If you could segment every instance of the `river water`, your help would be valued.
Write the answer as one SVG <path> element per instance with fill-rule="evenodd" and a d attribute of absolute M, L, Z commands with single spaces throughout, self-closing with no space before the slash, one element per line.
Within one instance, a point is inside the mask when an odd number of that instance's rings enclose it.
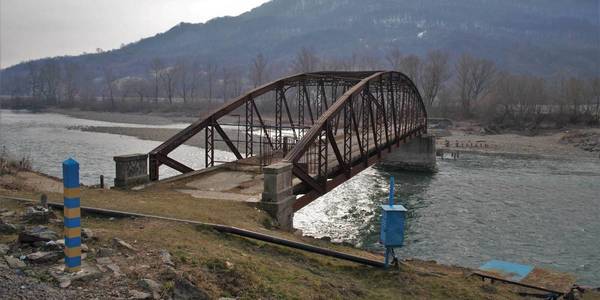
<path fill-rule="evenodd" d="M 321 237 L 327 236 L 336 241 L 346 241 L 368 249 L 382 249 L 378 243 L 379 221 L 381 214 L 379 205 L 387 202 L 389 176 L 394 176 L 396 183 L 396 200 L 408 209 L 405 236 L 405 246 L 396 251 L 399 256 L 433 260 L 446 264 L 476 267 L 491 258 L 534 265 L 573 273 L 578 276 L 578 283 L 600 286 L 600 162 L 593 161 L 545 159 L 510 155 L 461 154 L 460 160 L 438 160 L 439 172 L 433 175 L 409 172 L 399 172 L 383 168 L 371 168 L 304 208 L 295 215 L 295 227 L 301 228 L 305 234 Z"/>
<path fill-rule="evenodd" d="M 157 141 L 149 141 L 127 136 L 83 131 L 76 129 L 85 126 L 106 126 L 160 128 L 184 128 L 188 124 L 178 124 L 159 126 L 107 122 L 79 119 L 59 114 L 47 113 L 36 114 L 24 112 L 14 112 L 6 110 L 0 110 L 0 151 L 4 148 L 12 155 L 18 158 L 25 157 L 30 158 L 34 167 L 37 171 L 57 177 L 62 177 L 62 167 L 61 162 L 70 157 L 75 158 L 80 164 L 80 179 L 82 184 L 90 185 L 98 184 L 100 175 L 104 175 L 106 183 L 110 185 L 114 182 L 115 168 L 113 157 L 119 155 L 138 153 L 147 153 L 161 143 Z M 195 169 L 204 168 L 204 151 L 199 148 L 183 145 L 171 153 L 169 156 Z M 220 161 L 232 160 L 235 156 L 228 152 L 215 150 L 215 160 Z M 161 166 L 160 174 L 162 178 L 173 176 L 179 173 L 165 166 Z"/>
<path fill-rule="evenodd" d="M 461 154 L 460 159 L 438 161 L 439 172 L 433 175 L 398 171 L 382 168 L 370 168 L 296 213 L 293 225 L 307 234 L 317 237 L 329 236 L 333 241 L 345 241 L 369 249 L 382 249 L 378 242 L 380 204 L 386 202 L 389 176 L 394 176 L 396 181 L 396 201 L 404 205 L 408 210 L 404 247 L 397 250 L 398 256 L 435 260 L 441 263 L 475 267 L 490 259 L 498 259 L 534 265 L 573 273 L 578 276 L 578 283 L 600 286 L 600 162 L 596 161 L 538 158 L 510 155 Z M 113 156 L 140 152 L 145 154 L 160 143 L 125 136 L 81 131 L 73 128 L 79 126 L 110 126 L 172 128 L 182 128 L 186 125 L 150 126 L 84 120 L 57 114 L 16 113 L 2 110 L 0 114 L 0 144 L 13 154 L 29 156 L 38 171 L 61 177 L 61 161 L 71 155 L 80 161 L 82 182 L 86 184 L 97 184 L 99 175 L 104 174 L 108 182 L 112 182 L 114 167 Z M 184 145 L 170 155 L 195 169 L 203 167 L 203 150 Z M 231 160 L 232 154 L 216 150 L 217 160 Z M 160 174 L 173 175 L 176 173 L 165 168 Z"/>

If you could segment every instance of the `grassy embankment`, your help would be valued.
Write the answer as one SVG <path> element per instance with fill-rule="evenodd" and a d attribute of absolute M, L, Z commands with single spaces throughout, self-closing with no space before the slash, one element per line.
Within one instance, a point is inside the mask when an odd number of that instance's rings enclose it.
<path fill-rule="evenodd" d="M 470 272 L 466 269 L 439 265 L 433 262 L 408 261 L 399 268 L 384 270 L 373 268 L 270 244 L 216 232 L 210 229 L 174 222 L 151 219 L 110 219 L 84 214 L 82 223 L 97 233 L 99 239 L 93 247 L 109 244 L 115 236 L 133 244 L 139 250 L 129 263 L 142 264 L 141 259 L 154 257 L 159 249 L 166 249 L 173 253 L 179 271 L 183 272 L 212 296 L 233 296 L 247 299 L 266 298 L 314 299 L 507 299 L 519 298 L 508 286 L 483 284 L 480 280 L 465 277 Z M 382 256 L 353 248 L 295 235 L 270 228 L 269 216 L 247 204 L 195 198 L 162 188 L 151 188 L 144 191 L 130 192 L 84 188 L 82 192 L 82 205 L 122 210 L 232 225 L 380 260 Z M 37 199 L 43 191 L 26 185 L 19 188 L 0 186 L 0 195 Z M 149 269 L 142 274 L 124 268 L 127 277 L 152 276 L 155 266 L 151 264 Z M 18 210 L 23 205 L 12 201 L 0 200 L 0 207 Z M 62 202 L 61 192 L 47 192 L 50 201 Z M 10 242 L 17 236 L 4 236 L 0 242 Z M 15 176 L 14 172 L 3 176 Z M 165 289 L 171 285 L 166 281 Z"/>

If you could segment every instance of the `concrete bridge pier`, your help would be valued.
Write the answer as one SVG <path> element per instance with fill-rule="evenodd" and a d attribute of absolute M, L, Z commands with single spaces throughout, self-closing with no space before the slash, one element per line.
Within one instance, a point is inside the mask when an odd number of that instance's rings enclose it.
<path fill-rule="evenodd" d="M 391 153 L 380 163 L 381 165 L 404 170 L 427 172 L 437 172 L 436 161 L 436 142 L 434 136 L 426 135 L 418 136 L 401 145 Z"/>
<path fill-rule="evenodd" d="M 279 162 L 263 168 L 264 180 L 264 190 L 262 194 L 262 199 L 260 203 L 261 208 L 278 221 L 281 229 L 289 231 L 293 230 L 293 205 L 296 199 L 293 193 L 292 178 L 292 169 L 293 165 L 291 163 Z"/>

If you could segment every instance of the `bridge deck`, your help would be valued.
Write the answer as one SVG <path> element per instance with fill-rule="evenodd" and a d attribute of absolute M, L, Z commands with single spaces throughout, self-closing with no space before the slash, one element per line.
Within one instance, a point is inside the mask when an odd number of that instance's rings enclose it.
<path fill-rule="evenodd" d="M 218 165 L 212 168 L 206 169 L 176 178 L 156 183 L 181 193 L 188 194 L 196 198 L 229 201 L 233 201 L 255 203 L 260 201 L 264 184 L 261 164 L 259 156 L 246 159 L 239 160 Z M 328 150 L 328 172 L 338 169 L 339 164 L 331 145 Z M 357 140 L 353 139 L 352 158 L 360 158 L 360 152 L 357 146 Z M 283 159 L 283 153 L 276 153 L 269 159 L 272 164 Z M 343 148 L 343 136 L 338 134 L 336 137 L 336 143 L 341 152 Z M 302 184 L 301 180 L 294 177 L 293 181 L 293 185 L 297 187 Z M 373 135 L 371 133 L 369 143 L 374 143 Z M 313 172 L 309 175 L 315 175 Z"/>

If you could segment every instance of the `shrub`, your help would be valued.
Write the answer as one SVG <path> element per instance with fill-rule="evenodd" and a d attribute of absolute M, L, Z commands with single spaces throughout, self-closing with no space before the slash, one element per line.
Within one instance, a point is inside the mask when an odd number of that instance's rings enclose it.
<path fill-rule="evenodd" d="M 19 159 L 15 159 L 10 156 L 7 152 L 5 146 L 0 153 L 0 175 L 11 174 L 21 171 L 28 171 L 32 170 L 32 164 L 31 160 L 28 156 L 24 156 Z"/>

